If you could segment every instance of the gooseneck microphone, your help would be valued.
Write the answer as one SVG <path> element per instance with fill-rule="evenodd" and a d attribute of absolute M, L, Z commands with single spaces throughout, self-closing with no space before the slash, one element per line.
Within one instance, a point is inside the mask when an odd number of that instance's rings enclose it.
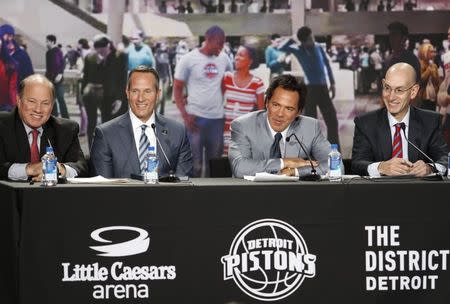
<path fill-rule="evenodd" d="M 287 137 L 286 138 L 286 142 L 289 142 L 292 136 L 293 137 L 294 137 L 299 144 L 301 148 L 307 157 L 310 163 L 311 169 L 311 174 L 305 176 L 301 176 L 300 175 L 299 180 L 306 181 L 318 181 L 322 178 L 320 176 L 315 169 L 309 154 L 306 150 L 303 144 L 298 138 L 295 133 L 293 133 Z"/>
<path fill-rule="evenodd" d="M 158 181 L 159 180 L 161 182 L 165 182 L 172 183 L 179 182 L 180 180 L 174 173 L 172 165 L 165 152 L 163 147 L 160 142 L 156 132 L 156 126 L 153 122 L 151 125 L 151 127 L 155 135 L 155 136 L 157 143 L 161 149 L 162 153 L 163 154 L 166 161 L 169 166 L 169 172 L 168 176 L 159 177 Z"/>
<path fill-rule="evenodd" d="M 413 147 L 420 153 L 429 161 L 430 161 L 433 173 L 435 173 L 439 180 L 443 180 L 443 176 L 442 175 L 439 171 L 436 166 L 436 164 L 433 159 L 429 157 L 429 156 L 413 143 L 410 141 L 406 135 L 406 130 L 405 132 L 406 126 L 404 122 L 400 123 L 401 128 L 403 131 L 404 136 L 407 142 Z"/>

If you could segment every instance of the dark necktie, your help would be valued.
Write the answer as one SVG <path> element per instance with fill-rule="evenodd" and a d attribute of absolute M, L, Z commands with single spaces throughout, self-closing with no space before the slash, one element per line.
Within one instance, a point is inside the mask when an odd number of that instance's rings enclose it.
<path fill-rule="evenodd" d="M 271 147 L 270 152 L 270 159 L 274 159 L 281 158 L 280 141 L 282 138 L 282 134 L 278 132 L 274 137 L 274 141 Z"/>
<path fill-rule="evenodd" d="M 34 129 L 31 131 L 32 135 L 32 141 L 30 149 L 30 159 L 31 163 L 36 163 L 40 161 L 39 156 L 39 151 L 37 143 L 38 135 L 39 134 L 38 130 Z"/>
<path fill-rule="evenodd" d="M 396 125 L 395 123 L 395 130 L 392 147 L 392 158 L 398 157 L 396 158 L 401 158 L 403 157 L 402 150 L 402 142 L 401 135 L 400 133 L 402 124 L 401 123 L 397 123 Z"/>

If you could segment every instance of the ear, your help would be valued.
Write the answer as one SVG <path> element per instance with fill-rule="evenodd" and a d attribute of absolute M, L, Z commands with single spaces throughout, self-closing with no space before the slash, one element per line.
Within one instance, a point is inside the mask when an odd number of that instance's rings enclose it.
<path fill-rule="evenodd" d="M 418 85 L 417 83 L 412 87 L 411 91 L 410 100 L 411 100 L 415 99 L 420 89 L 419 83 Z"/>

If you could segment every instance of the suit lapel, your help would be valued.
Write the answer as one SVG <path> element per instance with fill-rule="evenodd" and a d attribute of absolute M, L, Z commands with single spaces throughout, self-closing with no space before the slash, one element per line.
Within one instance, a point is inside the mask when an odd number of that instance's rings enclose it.
<path fill-rule="evenodd" d="M 306 156 L 303 156 L 301 147 L 300 147 L 295 138 L 296 137 L 291 137 L 290 141 L 289 142 L 285 142 L 285 157 L 300 157 L 304 158 Z M 298 138 L 299 136 L 299 140 L 302 140 L 299 135 L 296 131 L 300 129 L 299 128 L 301 117 L 299 116 L 292 122 L 289 128 L 286 136 L 288 136 L 294 133 L 295 133 Z"/>
<path fill-rule="evenodd" d="M 121 143 L 123 143 L 121 146 L 122 151 L 119 152 L 123 155 L 127 155 L 127 159 L 123 164 L 121 171 L 126 171 L 125 168 L 129 166 L 131 168 L 131 172 L 138 174 L 140 174 L 141 171 L 135 143 L 134 134 L 132 127 L 131 120 L 128 112 L 124 114 L 122 121 L 120 119 L 118 133 Z"/>
<path fill-rule="evenodd" d="M 255 146 L 258 146 L 262 148 L 263 159 L 270 159 L 270 149 L 274 139 L 268 125 L 267 116 L 267 111 L 265 111 L 261 113 L 263 114 L 257 116 L 257 126 L 258 130 L 262 130 L 262 137 L 260 138 L 256 138 L 256 140 L 258 144 Z M 253 155 L 254 158 L 257 155 Z"/>
<path fill-rule="evenodd" d="M 18 152 L 17 154 L 19 158 L 18 161 L 26 163 L 30 162 L 31 157 L 30 145 L 28 139 L 28 134 L 27 134 L 24 126 L 22 121 L 19 116 L 17 112 L 17 107 L 14 113 L 15 119 L 15 132 L 17 140 L 17 144 Z"/>
<path fill-rule="evenodd" d="M 378 126 L 374 126 L 378 129 L 377 130 L 378 143 L 380 143 L 380 147 L 379 147 L 382 158 L 380 159 L 387 160 L 391 159 L 392 155 L 392 143 L 391 132 L 387 116 L 387 112 L 385 108 L 379 112 L 378 121 Z"/>
<path fill-rule="evenodd" d="M 410 107 L 410 114 L 408 130 L 408 137 L 409 141 L 413 143 L 417 146 L 421 148 L 420 138 L 422 138 L 421 135 L 421 123 L 417 115 L 417 113 L 414 107 Z M 408 157 L 411 162 L 416 162 L 419 158 L 419 153 L 412 145 L 408 144 Z"/>
<path fill-rule="evenodd" d="M 163 149 L 169 159 L 171 158 L 170 137 L 170 130 L 167 128 L 166 121 L 163 117 L 155 113 L 156 136 L 159 140 L 159 144 L 157 141 L 157 155 L 159 155 L 160 162 L 159 165 L 160 169 L 167 162 L 165 158 L 161 149 Z M 166 165 L 169 166 L 169 164 Z"/>
<path fill-rule="evenodd" d="M 55 155 L 59 156 L 58 149 L 59 145 L 56 141 L 55 131 L 51 124 L 49 119 L 49 121 L 43 126 L 43 133 L 41 137 L 40 146 L 40 157 L 42 157 L 46 152 L 46 147 L 49 146 L 49 141 L 54 150 Z"/>

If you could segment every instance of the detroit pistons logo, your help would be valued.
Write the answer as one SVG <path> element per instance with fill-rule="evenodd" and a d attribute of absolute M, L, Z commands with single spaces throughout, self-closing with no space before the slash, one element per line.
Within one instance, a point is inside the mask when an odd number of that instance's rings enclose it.
<path fill-rule="evenodd" d="M 205 75 L 208 79 L 212 79 L 216 77 L 218 74 L 218 70 L 217 66 L 213 63 L 209 63 L 205 65 L 204 70 Z"/>
<path fill-rule="evenodd" d="M 275 219 L 263 219 L 251 223 L 242 229 L 233 240 L 229 253 L 221 258 L 224 274 L 224 280 L 233 279 L 238 287 L 252 298 L 263 301 L 275 301 L 287 297 L 297 290 L 306 278 L 311 278 L 315 276 L 316 268 L 316 256 L 309 253 L 306 243 L 298 231 L 292 226 L 282 221 Z"/>

